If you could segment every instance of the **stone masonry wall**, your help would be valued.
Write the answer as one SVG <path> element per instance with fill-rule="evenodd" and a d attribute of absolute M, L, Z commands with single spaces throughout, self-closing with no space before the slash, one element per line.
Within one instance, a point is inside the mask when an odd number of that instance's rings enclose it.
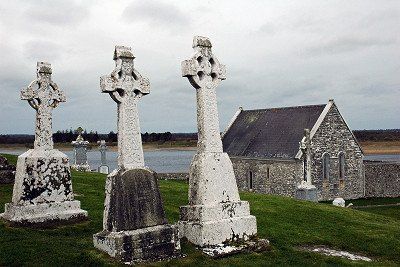
<path fill-rule="evenodd" d="M 312 182 L 318 188 L 318 200 L 331 200 L 337 197 L 341 197 L 345 199 L 356 199 L 364 196 L 363 154 L 351 132 L 346 125 L 336 106 L 333 104 L 311 141 L 312 161 Z M 324 153 L 329 153 L 330 157 L 329 179 L 323 179 L 323 175 L 322 158 Z M 339 179 L 339 152 L 344 152 L 345 158 L 345 166 L 344 179 Z"/>
<path fill-rule="evenodd" d="M 188 181 L 189 177 L 189 173 L 157 173 L 157 178 L 160 180 L 183 180 Z"/>
<path fill-rule="evenodd" d="M 233 165 L 237 183 L 239 190 L 246 191 L 251 191 L 260 193 L 281 195 L 285 196 L 294 197 L 297 185 L 301 184 L 303 169 L 301 161 L 295 160 L 278 161 L 276 160 L 267 160 L 247 159 L 231 157 Z M 249 187 L 250 172 L 252 172 L 253 187 L 251 190 Z"/>
<path fill-rule="evenodd" d="M 391 162 L 369 161 L 364 161 L 365 171 L 365 181 L 366 185 L 365 192 L 365 197 L 400 197 L 400 163 Z"/>

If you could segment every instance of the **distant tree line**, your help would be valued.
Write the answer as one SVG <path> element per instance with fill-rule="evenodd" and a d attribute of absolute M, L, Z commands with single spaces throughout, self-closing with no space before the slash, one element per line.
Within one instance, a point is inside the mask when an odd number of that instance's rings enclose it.
<path fill-rule="evenodd" d="M 358 141 L 400 141 L 400 129 L 388 129 L 384 130 L 355 130 L 353 132 Z M 184 141 L 197 140 L 197 133 L 173 133 L 169 132 L 159 133 L 142 133 L 142 142 L 155 142 L 162 143 L 170 141 Z M 7 134 L 5 135 L 0 135 L 0 144 L 28 144 L 34 142 L 34 135 L 16 134 Z M 107 134 L 100 134 L 96 131 L 89 131 L 83 130 L 82 137 L 89 142 L 94 143 L 100 140 L 105 140 L 108 142 L 117 142 L 117 134 L 112 131 Z M 76 130 L 69 129 L 69 130 L 58 131 L 53 134 L 53 141 L 56 143 L 69 143 L 77 139 L 78 133 Z"/>
<path fill-rule="evenodd" d="M 400 129 L 388 129 L 384 130 L 357 130 L 353 131 L 354 134 L 358 141 L 399 141 L 400 139 Z"/>
<path fill-rule="evenodd" d="M 147 133 L 142 134 L 142 142 L 154 142 L 163 143 L 168 141 L 191 140 L 197 140 L 197 133 L 173 133 L 169 132 L 159 133 Z M 81 134 L 84 140 L 94 143 L 100 140 L 106 140 L 106 142 L 117 142 L 118 138 L 117 134 L 112 131 L 107 134 L 100 134 L 96 131 L 91 131 L 83 130 Z M 0 135 L 0 144 L 28 144 L 34 142 L 34 135 L 8 134 L 4 135 Z M 69 143 L 77 139 L 78 131 L 70 129 L 68 130 L 64 130 L 53 133 L 53 141 L 56 143 Z"/>

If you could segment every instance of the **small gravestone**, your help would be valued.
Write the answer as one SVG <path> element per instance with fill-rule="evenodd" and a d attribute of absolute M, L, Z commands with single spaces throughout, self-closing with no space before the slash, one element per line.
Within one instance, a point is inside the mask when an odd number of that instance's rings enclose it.
<path fill-rule="evenodd" d="M 98 168 L 98 172 L 105 174 L 109 174 L 109 168 L 107 164 L 106 156 L 107 146 L 105 140 L 100 140 L 102 141 L 98 141 L 99 146 L 99 150 L 101 154 L 101 164 Z"/>
<path fill-rule="evenodd" d="M 29 150 L 18 157 L 16 174 L 13 192 L 12 203 L 5 204 L 5 211 L 0 217 L 14 225 L 50 224 L 83 220 L 87 217 L 87 212 L 80 208 L 80 202 L 74 199 L 70 171 L 69 160 L 67 156 L 61 152 L 53 148 L 52 131 L 52 110 L 58 106 L 59 102 L 65 102 L 65 95 L 51 79 L 52 69 L 49 63 L 41 62 L 37 62 L 37 79 L 32 82 L 27 88 L 21 91 L 21 99 L 26 100 L 36 111 L 36 126 L 34 148 Z"/>
<path fill-rule="evenodd" d="M 0 157 L 0 184 L 9 184 L 14 183 L 15 175 L 15 170 L 16 170 L 15 166 L 12 165 L 8 163 L 8 161 L 5 157 L 1 156 Z"/>
<path fill-rule="evenodd" d="M 301 183 L 297 188 L 296 193 L 296 198 L 298 199 L 311 201 L 316 202 L 318 201 L 317 195 L 317 191 L 316 187 L 312 185 L 311 168 L 312 159 L 311 156 L 311 140 L 310 133 L 309 129 L 304 129 L 304 136 L 300 143 L 300 149 L 302 153 L 304 174 L 303 179 Z"/>
<path fill-rule="evenodd" d="M 82 129 L 78 127 L 78 136 L 76 140 L 71 142 L 74 148 L 74 161 L 71 167 L 72 168 L 79 171 L 91 171 L 89 163 L 88 165 L 87 153 L 87 149 L 89 142 L 84 140 L 81 134 L 82 134 Z"/>
<path fill-rule="evenodd" d="M 216 89 L 221 80 L 225 80 L 225 66 L 221 64 L 213 54 L 211 49 L 212 45 L 208 38 L 197 36 L 193 42 L 194 54 L 191 59 L 182 62 L 182 76 L 187 77 L 192 86 L 196 88 L 197 104 L 198 138 L 197 151 L 192 161 L 189 176 L 189 205 L 180 207 L 179 233 L 181 237 L 185 237 L 191 242 L 200 247 L 217 246 L 224 243 L 244 241 L 257 234 L 256 218 L 250 214 L 249 203 L 240 199 L 232 164 L 229 157 L 223 150 L 219 127 L 219 122 L 217 106 Z"/>
<path fill-rule="evenodd" d="M 332 203 L 334 206 L 345 207 L 345 200 L 342 198 L 335 198 Z"/>
<path fill-rule="evenodd" d="M 141 97 L 150 93 L 149 79 L 143 77 L 133 66 L 133 54 L 130 47 L 116 46 L 114 56 L 116 67 L 110 76 L 101 77 L 100 85 L 103 93 L 108 93 L 118 106 L 118 168 L 109 174 L 106 181 L 106 190 L 105 207 L 103 221 L 103 230 L 93 236 L 94 246 L 120 261 L 130 263 L 164 259 L 178 256 L 180 252 L 180 244 L 176 227 L 167 223 L 161 197 L 158 186 L 156 173 L 145 167 L 142 146 L 137 105 Z"/>

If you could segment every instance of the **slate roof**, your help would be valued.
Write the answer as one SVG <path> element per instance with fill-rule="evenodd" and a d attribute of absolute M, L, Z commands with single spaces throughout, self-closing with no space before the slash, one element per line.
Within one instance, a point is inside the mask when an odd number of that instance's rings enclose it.
<path fill-rule="evenodd" d="M 236 119 L 223 137 L 223 147 L 225 152 L 232 156 L 251 158 L 275 158 L 294 159 L 299 149 L 299 143 L 303 136 L 305 128 L 312 129 L 326 105 L 322 105 L 316 105 L 289 107 L 241 111 Z"/>

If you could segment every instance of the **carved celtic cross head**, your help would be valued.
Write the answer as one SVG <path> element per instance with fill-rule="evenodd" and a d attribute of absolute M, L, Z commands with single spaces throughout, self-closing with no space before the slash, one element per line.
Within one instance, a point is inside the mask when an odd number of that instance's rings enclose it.
<path fill-rule="evenodd" d="M 114 52 L 114 59 L 116 66 L 115 68 L 109 76 L 102 76 L 100 82 L 100 86 L 103 93 L 109 93 L 113 100 L 119 103 L 123 102 L 126 97 L 134 97 L 138 95 L 145 95 L 150 93 L 150 87 L 149 80 L 141 75 L 134 67 L 134 56 L 130 47 L 120 46 L 116 46 Z"/>
<path fill-rule="evenodd" d="M 46 62 L 37 62 L 37 79 L 31 82 L 27 88 L 21 90 L 21 100 L 27 100 L 32 107 L 37 110 L 40 106 L 45 107 L 53 108 L 57 107 L 59 102 L 65 102 L 66 98 L 64 92 L 59 89 L 56 83 L 53 82 L 51 78 L 52 71 L 51 64 Z"/>
<path fill-rule="evenodd" d="M 191 59 L 182 61 L 182 76 L 188 78 L 190 83 L 197 89 L 200 88 L 207 88 L 209 89 L 217 87 L 220 81 L 226 79 L 226 70 L 225 65 L 219 63 L 218 59 L 214 56 L 211 49 L 212 45 L 210 41 L 207 37 L 195 36 L 193 40 L 193 47 L 195 52 Z"/>

